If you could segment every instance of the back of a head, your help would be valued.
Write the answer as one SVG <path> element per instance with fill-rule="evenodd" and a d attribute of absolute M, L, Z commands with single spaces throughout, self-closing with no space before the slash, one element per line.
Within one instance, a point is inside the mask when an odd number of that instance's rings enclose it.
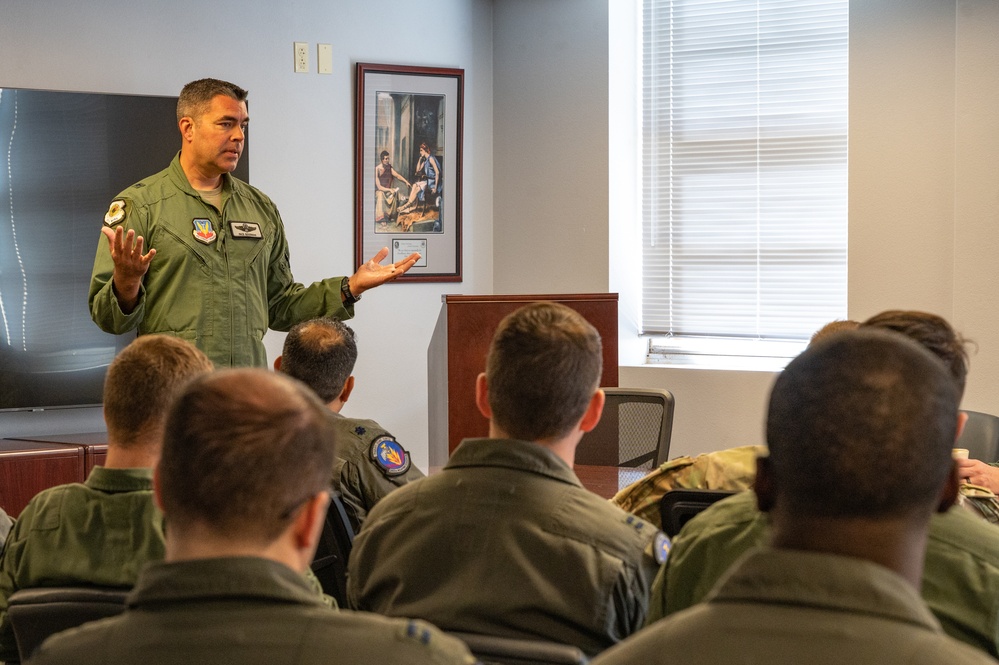
<path fill-rule="evenodd" d="M 172 401 L 189 381 L 213 370 L 213 363 L 193 345 L 179 338 L 163 335 L 144 335 L 137 338 L 117 355 L 108 368 L 103 389 L 103 409 L 111 444 L 124 447 L 147 440 L 151 437 L 158 438 Z"/>
<path fill-rule="evenodd" d="M 210 78 L 204 78 L 186 84 L 179 95 L 176 115 L 178 122 L 184 117 L 198 118 L 207 111 L 213 98 L 219 95 L 227 96 L 240 102 L 246 101 L 248 94 L 246 90 L 232 83 L 222 80 Z"/>
<path fill-rule="evenodd" d="M 871 328 L 894 331 L 902 334 L 916 342 L 938 357 L 948 369 L 957 385 L 960 393 L 964 392 L 969 363 L 966 342 L 944 318 L 934 314 L 911 310 L 888 310 L 873 316 L 860 324 L 861 328 Z"/>
<path fill-rule="evenodd" d="M 583 415 L 591 398 L 598 387 L 602 369 L 602 347 L 599 333 L 577 312 L 563 305 L 549 302 L 539 302 L 522 307 L 502 320 L 493 338 L 487 358 L 486 373 L 492 419 L 508 436 L 527 441 L 539 441 L 559 438 L 567 434 Z"/>
<path fill-rule="evenodd" d="M 329 318 L 321 318 L 300 323 L 291 329 L 285 339 L 281 362 L 281 371 L 305 383 L 327 404 L 339 396 L 353 370 L 357 357 L 357 349 L 354 331 L 341 321 Z"/>
<path fill-rule="evenodd" d="M 894 518 L 927 513 L 935 506 L 952 465 L 951 450 L 955 438 L 959 397 L 953 380 L 934 356 L 912 341 L 892 332 L 862 330 L 837 334 L 809 348 L 790 363 L 777 380 L 771 394 L 767 426 L 770 466 L 778 498 L 783 495 L 785 509 L 800 516 Z"/>
<path fill-rule="evenodd" d="M 262 544 L 270 543 L 286 529 L 296 511 L 307 499 L 327 488 L 335 454 L 334 436 L 329 412 L 304 385 L 278 373 L 255 369 L 236 369 L 217 372 L 192 382 L 177 400 L 169 416 L 159 468 L 159 490 L 169 529 L 182 534 L 186 524 L 200 524 L 227 538 Z"/>

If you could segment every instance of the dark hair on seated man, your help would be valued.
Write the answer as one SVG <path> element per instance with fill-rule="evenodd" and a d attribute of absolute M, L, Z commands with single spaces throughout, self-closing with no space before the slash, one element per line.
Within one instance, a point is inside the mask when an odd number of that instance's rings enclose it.
<path fill-rule="evenodd" d="M 786 509 L 804 515 L 907 517 L 915 512 L 927 519 L 937 503 L 943 482 L 955 472 L 951 452 L 956 435 L 959 394 L 950 375 L 943 371 L 935 357 L 911 340 L 870 330 L 836 335 L 806 351 L 790 363 L 778 378 L 772 391 L 767 426 L 769 457 L 760 461 L 770 469 Z M 885 473 L 885 464 L 891 464 L 891 473 Z"/>
<path fill-rule="evenodd" d="M 960 395 L 964 392 L 968 370 L 969 360 L 967 349 L 968 342 L 943 318 L 935 314 L 913 310 L 888 310 L 873 316 L 860 324 L 861 328 L 875 328 L 898 332 L 917 342 L 934 354 L 943 362 L 957 384 Z"/>
<path fill-rule="evenodd" d="M 253 537 L 263 543 L 274 538 L 287 527 L 296 510 L 306 501 L 329 488 L 329 471 L 335 458 L 334 437 L 327 409 L 300 384 L 265 371 L 235 370 L 216 373 L 192 384 L 176 402 L 169 418 L 158 472 L 159 494 L 170 531 L 183 532 L 191 525 L 203 526 L 227 536 Z"/>
<path fill-rule="evenodd" d="M 602 369 L 602 344 L 598 331 L 570 307 L 543 302 L 527 305 L 502 321 L 493 339 L 487 359 L 485 375 L 493 421 L 510 437 L 527 441 L 543 441 L 564 436 L 582 417 L 599 385 Z"/>
<path fill-rule="evenodd" d="M 358 356 L 355 332 L 342 321 L 329 318 L 320 318 L 299 323 L 291 329 L 285 339 L 280 363 L 276 368 L 310 386 L 323 402 L 328 404 L 339 396 L 352 372 Z"/>

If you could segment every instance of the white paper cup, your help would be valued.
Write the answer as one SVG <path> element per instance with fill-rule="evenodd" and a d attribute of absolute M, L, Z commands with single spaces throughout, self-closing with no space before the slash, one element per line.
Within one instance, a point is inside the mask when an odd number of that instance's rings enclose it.
<path fill-rule="evenodd" d="M 954 459 L 969 459 L 969 450 L 962 448 L 953 448 L 952 453 Z"/>

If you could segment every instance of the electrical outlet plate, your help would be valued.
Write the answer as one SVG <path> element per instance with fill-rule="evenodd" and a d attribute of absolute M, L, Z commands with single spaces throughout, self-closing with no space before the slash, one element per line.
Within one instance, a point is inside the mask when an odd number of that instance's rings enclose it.
<path fill-rule="evenodd" d="M 297 73 L 308 73 L 309 69 L 308 43 L 304 42 L 294 42 L 294 71 Z"/>
<path fill-rule="evenodd" d="M 318 44 L 318 58 L 317 56 L 318 70 L 318 74 L 332 74 L 332 63 L 333 59 L 332 52 L 332 48 L 331 44 Z"/>

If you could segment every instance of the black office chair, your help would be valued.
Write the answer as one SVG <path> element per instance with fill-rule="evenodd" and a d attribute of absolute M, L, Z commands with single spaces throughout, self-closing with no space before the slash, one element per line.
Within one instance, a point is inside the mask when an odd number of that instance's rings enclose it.
<path fill-rule="evenodd" d="M 672 539 L 690 519 L 714 503 L 736 493 L 732 491 L 695 489 L 674 489 L 666 492 L 660 501 L 660 514 L 664 532 Z"/>
<path fill-rule="evenodd" d="M 999 461 L 999 416 L 973 411 L 963 411 L 969 416 L 962 434 L 955 445 L 955 447 L 968 449 L 970 458 L 990 463 Z"/>
<path fill-rule="evenodd" d="M 603 388 L 606 398 L 603 414 L 596 428 L 583 436 L 577 448 L 575 462 L 582 465 L 619 466 L 651 470 L 668 460 L 674 409 L 674 396 L 667 390 L 628 388 Z"/>
<path fill-rule="evenodd" d="M 346 593 L 347 564 L 355 535 L 343 504 L 339 496 L 333 493 L 324 524 L 311 567 L 326 594 L 334 598 L 340 607 L 346 607 L 347 602 Z"/>
<path fill-rule="evenodd" d="M 27 660 L 38 646 L 50 635 L 99 619 L 120 614 L 125 608 L 125 598 L 129 590 L 120 588 L 90 587 L 50 587 L 23 589 L 15 592 L 9 599 L 8 613 L 22 661 Z"/>
<path fill-rule="evenodd" d="M 451 631 L 445 631 L 450 635 L 463 641 L 481 665 L 585 665 L 589 662 L 585 654 L 577 647 L 559 643 L 528 639 L 503 637 Z"/>

